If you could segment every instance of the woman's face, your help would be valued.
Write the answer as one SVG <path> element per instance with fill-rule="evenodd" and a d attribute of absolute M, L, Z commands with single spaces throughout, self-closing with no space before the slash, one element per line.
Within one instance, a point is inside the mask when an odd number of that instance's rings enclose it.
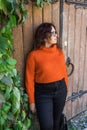
<path fill-rule="evenodd" d="M 51 45 L 56 44 L 58 39 L 57 40 L 58 37 L 55 29 L 52 25 L 51 33 L 51 37 L 45 40 L 46 41 L 45 44 L 46 47 L 50 47 Z"/>

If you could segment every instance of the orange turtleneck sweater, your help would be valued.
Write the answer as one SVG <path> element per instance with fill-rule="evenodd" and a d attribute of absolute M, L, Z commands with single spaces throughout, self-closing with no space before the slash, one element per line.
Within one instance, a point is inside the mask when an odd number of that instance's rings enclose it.
<path fill-rule="evenodd" d="M 35 82 L 38 83 L 45 83 L 54 82 L 62 79 L 63 77 L 65 80 L 67 86 L 68 82 L 68 79 L 66 70 L 66 66 L 64 56 L 62 50 L 60 49 L 55 45 L 52 45 L 54 46 L 48 48 L 44 47 L 40 47 L 39 49 L 31 51 L 28 55 L 26 62 L 26 81 L 25 79 L 26 88 L 29 98 L 29 102 L 32 103 L 34 103 L 34 86 Z"/>

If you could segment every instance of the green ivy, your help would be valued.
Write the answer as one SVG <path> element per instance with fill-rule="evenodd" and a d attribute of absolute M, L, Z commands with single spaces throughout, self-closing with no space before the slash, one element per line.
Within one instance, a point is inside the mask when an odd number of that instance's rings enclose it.
<path fill-rule="evenodd" d="M 28 104 L 28 97 L 25 91 L 24 87 L 21 87 L 21 82 L 20 75 L 17 71 L 15 66 L 17 62 L 12 56 L 13 50 L 14 52 L 13 43 L 13 33 L 12 35 L 13 28 L 20 24 L 24 23 L 24 22 L 27 17 L 27 10 L 25 10 L 24 5 L 24 1 L 22 0 L 0 0 L 0 130 L 30 130 L 28 129 L 32 130 L 32 119 L 30 115 Z M 32 113 L 31 115 L 33 116 Z"/>
<path fill-rule="evenodd" d="M 39 7 L 43 8 L 44 7 L 44 3 L 48 3 L 47 4 L 51 3 L 52 4 L 59 1 L 60 0 L 35 0 L 36 6 Z"/>
<path fill-rule="evenodd" d="M 44 3 L 48 3 L 47 4 L 51 3 L 52 4 L 59 1 L 59 0 L 24 0 L 25 4 L 29 4 L 30 1 L 31 1 L 36 4 L 37 7 L 39 7 L 43 8 L 44 7 Z"/>
<path fill-rule="evenodd" d="M 52 3 L 52 0 L 36 0 L 36 4 L 38 7 L 42 7 L 43 9 L 44 3 L 49 3 L 47 4 Z"/>

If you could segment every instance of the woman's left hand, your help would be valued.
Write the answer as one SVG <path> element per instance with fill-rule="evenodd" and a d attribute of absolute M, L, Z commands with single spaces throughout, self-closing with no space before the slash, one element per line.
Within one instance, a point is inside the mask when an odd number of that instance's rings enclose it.
<path fill-rule="evenodd" d="M 31 103 L 30 106 L 30 110 L 31 110 L 33 114 L 37 112 L 36 111 L 35 103 Z"/>

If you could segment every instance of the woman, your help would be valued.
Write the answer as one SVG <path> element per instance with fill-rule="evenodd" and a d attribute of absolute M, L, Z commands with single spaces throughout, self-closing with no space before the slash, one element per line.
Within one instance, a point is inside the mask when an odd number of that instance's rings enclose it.
<path fill-rule="evenodd" d="M 58 39 L 58 37 L 55 26 L 51 23 L 42 23 L 37 29 L 35 35 L 35 43 L 34 45 L 35 49 L 29 53 L 27 58 L 26 65 L 26 86 L 27 92 L 29 96 L 30 109 L 34 114 L 37 110 L 37 115 L 39 120 L 40 126 L 40 130 L 60 130 L 59 126 L 60 122 L 61 115 L 64 107 L 67 93 L 67 87 L 68 81 L 66 69 L 66 66 L 63 53 L 61 49 L 59 48 L 57 43 Z"/>

